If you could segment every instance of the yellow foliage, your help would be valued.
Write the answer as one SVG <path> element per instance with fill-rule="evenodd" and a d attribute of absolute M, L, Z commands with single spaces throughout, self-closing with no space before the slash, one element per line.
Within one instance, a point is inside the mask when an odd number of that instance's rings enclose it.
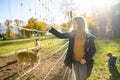
<path fill-rule="evenodd" d="M 51 25 L 56 29 L 59 30 L 61 30 L 61 27 L 56 24 Z"/>
<path fill-rule="evenodd" d="M 11 38 L 14 38 L 15 36 L 15 34 L 10 30 L 8 30 L 4 36 Z"/>
<path fill-rule="evenodd" d="M 36 29 L 43 31 L 46 30 L 47 25 L 46 24 L 46 23 L 39 21 L 37 21 L 36 24 Z"/>
<path fill-rule="evenodd" d="M 25 28 L 34 29 L 42 31 L 46 30 L 47 26 L 46 23 L 42 22 L 43 21 L 38 21 L 38 20 L 34 18 L 30 18 L 28 21 L 27 26 L 26 24 Z"/>

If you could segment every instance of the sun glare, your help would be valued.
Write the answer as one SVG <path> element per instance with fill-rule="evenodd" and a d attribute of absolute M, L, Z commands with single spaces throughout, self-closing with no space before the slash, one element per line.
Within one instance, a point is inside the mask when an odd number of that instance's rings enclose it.
<path fill-rule="evenodd" d="M 75 2 L 77 6 L 77 11 L 75 12 L 79 14 L 86 13 L 88 15 L 92 14 L 91 13 L 92 8 L 99 9 L 104 9 L 104 8 L 112 6 L 113 2 L 113 0 L 76 0 Z"/>
<path fill-rule="evenodd" d="M 95 0 L 92 5 L 93 5 L 93 7 L 99 8 L 103 8 L 107 7 L 112 6 L 113 2 L 113 0 Z"/>

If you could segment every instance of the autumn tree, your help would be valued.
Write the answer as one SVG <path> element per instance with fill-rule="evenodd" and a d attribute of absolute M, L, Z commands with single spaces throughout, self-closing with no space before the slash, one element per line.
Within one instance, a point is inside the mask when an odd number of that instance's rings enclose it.
<path fill-rule="evenodd" d="M 12 38 L 14 35 L 13 31 L 12 33 L 11 26 L 12 20 L 9 20 L 7 19 L 4 24 L 8 27 L 8 28 L 5 34 L 4 35 L 5 37 Z"/>
<path fill-rule="evenodd" d="M 68 22 L 64 23 L 61 24 L 62 32 L 67 32 L 70 28 L 69 24 L 71 24 L 69 22 L 67 23 Z"/>
<path fill-rule="evenodd" d="M 25 22 L 19 19 L 15 19 L 14 22 L 15 22 L 15 26 L 20 26 Z"/>
<path fill-rule="evenodd" d="M 22 27 L 30 29 L 35 29 L 41 31 L 45 31 L 47 26 L 45 22 L 39 21 L 38 19 L 34 18 L 30 18 L 25 26 Z M 46 34 L 44 32 L 38 33 L 39 32 L 34 32 L 21 30 L 22 34 L 23 34 L 29 37 L 32 35 L 41 35 Z"/>
<path fill-rule="evenodd" d="M 86 18 L 89 30 L 91 33 L 96 34 L 98 33 L 98 30 L 97 19 L 95 15 L 90 15 L 92 16 L 89 16 Z"/>

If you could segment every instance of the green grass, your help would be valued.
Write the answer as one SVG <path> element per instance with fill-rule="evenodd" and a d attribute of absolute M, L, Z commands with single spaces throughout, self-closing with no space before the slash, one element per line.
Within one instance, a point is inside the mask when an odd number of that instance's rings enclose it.
<path fill-rule="evenodd" d="M 114 56 L 115 54 L 119 60 L 120 58 L 120 39 L 113 40 L 107 39 L 97 39 L 95 40 L 96 44 L 97 51 L 94 57 L 95 62 L 94 67 L 92 71 L 91 78 L 90 76 L 89 80 L 120 80 L 120 79 L 117 78 L 119 77 L 114 77 L 113 75 L 113 79 L 110 79 L 111 73 L 109 71 L 107 63 L 108 59 L 108 57 L 106 55 L 107 52 L 112 52 Z M 4 41 L 0 41 L 0 55 L 3 54 L 7 54 L 15 50 L 25 48 L 29 48 L 34 46 L 34 39 L 36 38 L 27 38 L 25 39 L 9 40 Z M 42 46 L 42 51 L 44 51 L 48 53 L 52 53 L 53 52 L 63 45 L 67 40 L 60 39 L 53 36 L 47 36 L 45 37 L 40 37 L 40 42 Z M 120 73 L 120 63 L 117 59 L 117 67 Z"/>
<path fill-rule="evenodd" d="M 119 71 L 120 73 L 120 61 L 119 63 L 120 55 L 120 39 L 113 40 L 107 39 L 96 39 L 96 43 L 97 51 L 94 57 L 95 63 L 92 73 L 92 74 L 89 80 L 120 80 L 120 77 L 119 79 L 117 75 L 117 77 L 112 76 L 110 72 L 109 71 L 107 63 L 108 61 L 108 57 L 106 55 L 107 52 L 112 52 L 114 56 L 115 55 L 116 55 L 118 59 L 117 62 L 117 64 L 116 64 Z M 111 75 L 113 79 L 110 79 L 110 77 Z"/>
<path fill-rule="evenodd" d="M 37 38 L 36 37 L 34 38 L 27 38 L 23 39 L 9 40 L 2 41 L 1 39 L 0 44 L 0 55 L 4 54 L 8 54 L 13 51 L 20 50 L 21 49 L 34 47 L 35 43 L 35 41 L 33 41 Z M 58 48 L 66 42 L 66 40 L 61 39 L 57 38 L 54 36 L 41 36 L 43 37 L 38 37 L 40 38 L 40 42 L 42 47 L 42 51 L 50 52 L 51 51 L 52 52 Z"/>
<path fill-rule="evenodd" d="M 107 58 L 106 53 L 110 52 L 114 53 L 112 54 L 115 55 L 119 57 L 120 57 L 120 39 L 116 40 L 102 39 L 97 39 L 96 42 L 97 51 L 95 57 L 94 56 L 96 64 L 96 65 L 100 66 L 98 65 L 103 64 L 104 66 L 103 59 L 106 63 L 108 58 L 108 56 Z"/>

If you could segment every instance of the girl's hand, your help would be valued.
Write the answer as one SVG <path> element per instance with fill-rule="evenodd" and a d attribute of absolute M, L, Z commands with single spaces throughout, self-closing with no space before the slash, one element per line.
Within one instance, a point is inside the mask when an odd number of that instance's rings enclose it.
<path fill-rule="evenodd" d="M 82 64 L 86 64 L 86 60 L 84 59 L 83 59 L 79 62 Z"/>
<path fill-rule="evenodd" d="M 44 31 L 47 32 L 50 30 L 51 30 L 52 27 L 49 27 Z"/>

